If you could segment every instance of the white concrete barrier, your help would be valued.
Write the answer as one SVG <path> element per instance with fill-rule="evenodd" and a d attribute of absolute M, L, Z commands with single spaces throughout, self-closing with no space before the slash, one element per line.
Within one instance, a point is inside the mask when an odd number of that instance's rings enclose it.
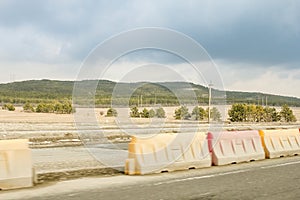
<path fill-rule="evenodd" d="M 125 173 L 130 175 L 137 174 L 141 174 L 158 173 L 168 171 L 185 170 L 193 168 L 211 167 L 211 157 L 208 149 L 208 145 L 205 133 L 182 133 L 180 134 L 158 134 L 152 138 L 142 139 L 138 139 L 134 136 L 128 147 L 129 156 L 125 164 Z"/>
<path fill-rule="evenodd" d="M 33 177 L 32 160 L 31 151 L 28 147 L 28 140 L 24 139 L 20 139 L 16 140 L 0 140 L 0 189 L 3 190 L 20 188 L 27 187 L 31 187 L 33 184 Z"/>
<path fill-rule="evenodd" d="M 261 141 L 260 136 L 258 131 L 232 131 L 228 132 L 223 132 L 209 133 L 208 136 L 210 150 L 212 153 L 212 161 L 214 165 L 223 165 L 235 163 L 246 162 L 265 159 L 265 153 Z"/>
<path fill-rule="evenodd" d="M 260 133 L 263 145 L 266 153 L 266 157 L 269 158 L 273 158 L 287 156 L 291 156 L 300 154 L 300 134 L 298 129 L 288 129 L 286 130 L 260 130 Z"/>

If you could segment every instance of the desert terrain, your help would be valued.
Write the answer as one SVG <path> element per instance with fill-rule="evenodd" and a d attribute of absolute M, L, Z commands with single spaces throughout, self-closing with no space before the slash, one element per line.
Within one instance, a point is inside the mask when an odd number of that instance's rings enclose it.
<path fill-rule="evenodd" d="M 24 112 L 21 107 L 16 107 L 16 111 L 0 110 L 0 139 L 28 138 L 32 140 L 40 138 L 48 139 L 55 138 L 79 139 L 77 135 L 84 130 L 88 132 L 95 133 L 102 131 L 108 136 L 113 136 L 125 134 L 130 134 L 130 130 L 137 133 L 143 129 L 151 129 L 159 128 L 161 132 L 180 132 L 179 128 L 183 126 L 186 128 L 200 125 L 197 121 L 189 120 L 175 120 L 173 116 L 174 112 L 177 107 L 164 107 L 166 114 L 166 118 L 162 119 L 152 118 L 153 119 L 132 118 L 128 118 L 130 110 L 127 108 L 116 108 L 119 114 L 119 117 L 104 117 L 108 108 L 95 108 L 92 118 L 96 118 L 97 122 L 83 125 L 80 122 L 80 118 L 85 119 L 84 113 L 85 113 L 85 108 L 77 108 L 77 112 L 73 114 L 34 113 Z M 228 124 L 234 124 L 234 126 L 246 126 L 254 129 L 260 125 L 276 126 L 285 125 L 291 125 L 284 123 L 262 123 L 258 124 L 240 123 L 229 123 L 227 113 L 230 106 L 216 106 L 222 114 L 222 119 L 224 122 L 224 126 L 228 126 Z M 294 125 L 298 124 L 300 120 L 300 107 L 295 107 L 290 109 L 292 109 L 298 120 Z M 204 122 L 200 122 L 201 126 L 205 127 L 209 126 Z M 189 112 L 191 112 L 194 106 L 189 106 Z M 280 107 L 275 109 L 280 110 Z"/>

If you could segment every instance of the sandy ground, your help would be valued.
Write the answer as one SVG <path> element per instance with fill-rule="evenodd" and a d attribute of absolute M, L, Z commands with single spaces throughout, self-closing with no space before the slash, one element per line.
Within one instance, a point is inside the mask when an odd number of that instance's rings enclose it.
<path fill-rule="evenodd" d="M 0 122 L 19 123 L 74 123 L 74 118 L 73 114 L 64 114 L 42 113 L 33 113 L 23 112 L 23 109 L 20 107 L 16 107 L 16 111 L 9 111 L 0 109 Z M 105 117 L 106 112 L 108 108 L 95 108 L 95 113 L 98 119 L 105 123 L 109 123 L 114 120 L 109 117 Z M 164 107 L 168 121 L 174 121 L 174 111 L 179 107 Z M 227 105 L 223 106 L 217 105 L 218 110 L 222 113 L 222 120 L 228 119 L 227 113 L 231 106 Z M 300 107 L 293 107 L 291 108 L 299 121 L 300 119 Z M 127 108 L 116 108 L 118 112 L 124 114 L 128 117 L 130 110 Z M 186 106 L 189 108 L 190 114 L 195 106 Z M 159 107 L 145 107 L 148 109 L 156 109 Z M 83 108 L 77 108 L 77 111 L 86 110 Z M 280 111 L 280 107 L 274 107 L 279 111 Z M 104 115 L 100 115 L 100 111 L 104 113 Z M 203 106 L 204 110 L 208 106 Z M 142 111 L 142 107 L 138 110 Z"/>
<path fill-rule="evenodd" d="M 85 129 L 97 129 L 101 128 L 110 129 L 114 129 L 121 125 L 140 128 L 141 127 L 163 126 L 176 127 L 176 125 L 184 122 L 176 120 L 173 118 L 174 112 L 177 107 L 166 107 L 164 108 L 167 118 L 165 119 L 160 119 L 154 118 L 152 119 L 128 118 L 130 110 L 127 108 L 116 108 L 119 114 L 118 118 L 109 117 L 105 117 L 107 109 L 101 108 L 97 108 L 90 113 L 86 113 L 86 109 L 82 108 L 78 108 L 76 114 L 66 114 L 32 113 L 27 113 L 22 111 L 23 108 L 17 107 L 15 112 L 0 110 L 0 139 L 5 138 L 5 135 L 22 133 L 27 134 L 30 138 L 31 132 L 38 132 L 38 134 L 50 134 L 46 131 L 52 131 L 51 134 L 67 133 L 69 131 L 81 128 L 81 121 L 90 122 L 83 125 Z M 227 121 L 228 117 L 227 113 L 230 106 L 217 106 L 222 115 L 222 119 Z M 300 108 L 291 108 L 299 121 L 300 119 Z M 183 123 L 194 124 L 198 122 L 190 120 Z M 191 113 L 193 106 L 188 107 Z M 94 119 L 98 120 L 95 123 L 91 123 Z M 104 115 L 99 115 L 102 111 Z M 149 106 L 148 109 L 152 109 Z M 276 109 L 280 111 L 280 108 Z"/>

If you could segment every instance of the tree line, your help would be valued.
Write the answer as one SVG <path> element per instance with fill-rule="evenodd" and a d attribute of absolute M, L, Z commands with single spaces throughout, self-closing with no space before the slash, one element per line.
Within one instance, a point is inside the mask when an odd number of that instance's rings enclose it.
<path fill-rule="evenodd" d="M 142 111 L 138 111 L 140 110 L 135 106 L 131 108 L 130 117 L 137 118 L 155 118 L 153 117 L 162 118 L 166 118 L 165 111 L 162 107 L 159 108 L 155 110 L 153 109 L 148 110 L 147 108 L 143 108 Z"/>
<path fill-rule="evenodd" d="M 232 122 L 295 122 L 297 121 L 296 117 L 291 109 L 286 104 L 282 106 L 280 111 L 278 111 L 273 107 L 250 104 L 234 103 L 228 111 L 229 120 Z M 208 112 L 210 112 L 210 117 L 211 121 L 221 121 L 221 114 L 216 107 L 211 108 L 210 111 L 199 106 L 194 107 L 191 114 L 186 106 L 181 106 L 174 111 L 174 118 L 178 120 L 187 120 L 208 121 Z M 75 112 L 71 102 L 67 100 L 60 102 L 59 101 L 52 103 L 44 103 L 44 102 L 34 105 L 27 101 L 23 106 L 23 110 L 26 112 L 49 113 L 65 114 L 69 114 Z M 150 109 L 144 108 L 140 111 L 137 106 L 135 106 L 130 108 L 130 117 L 137 118 L 151 118 L 155 117 L 160 118 L 165 118 L 166 116 L 165 110 L 161 107 L 157 109 Z M 108 108 L 106 115 L 108 117 L 115 117 L 118 115 L 117 110 L 113 108 Z M 16 110 L 15 109 L 14 105 L 10 103 L 2 104 L 2 109 L 12 111 Z"/>
<path fill-rule="evenodd" d="M 208 118 L 208 109 L 205 110 L 204 108 L 198 106 L 194 107 L 193 111 L 189 114 L 189 109 L 185 106 L 181 106 L 174 111 L 174 118 L 178 120 L 189 120 L 189 119 L 201 121 L 209 119 Z M 136 106 L 130 108 L 130 117 L 135 118 L 151 118 L 155 117 L 160 118 L 166 118 L 166 114 L 165 110 L 161 107 L 155 110 L 153 109 L 148 110 L 146 107 L 141 110 Z M 221 114 L 217 108 L 213 107 L 210 111 L 211 115 L 211 120 L 214 121 L 220 121 L 221 119 Z M 118 116 L 117 110 L 113 108 L 109 108 L 105 116 L 108 117 L 114 117 Z"/>
<path fill-rule="evenodd" d="M 75 111 L 75 107 L 74 109 L 71 102 L 66 100 L 67 101 L 59 102 L 59 101 L 52 103 L 40 103 L 35 105 L 30 103 L 31 102 L 26 102 L 23 106 L 23 111 L 26 112 L 46 113 L 67 114 L 74 113 Z M 13 104 L 9 103 L 2 105 L 2 109 L 5 110 L 11 111 L 15 111 L 15 107 Z"/>
<path fill-rule="evenodd" d="M 161 118 L 165 118 L 166 116 L 165 110 L 161 107 L 157 109 L 152 109 L 148 110 L 147 108 L 144 108 L 140 111 L 137 106 L 135 106 L 130 108 L 130 117 L 135 118 L 155 118 L 153 117 Z M 117 110 L 113 108 L 110 108 L 107 110 L 106 117 L 117 117 L 118 115 Z"/>
<path fill-rule="evenodd" d="M 278 121 L 287 122 L 296 122 L 297 120 L 293 112 L 286 104 L 281 107 L 281 111 L 278 112 L 274 107 L 267 107 L 269 106 L 264 107 L 260 105 L 248 104 L 236 103 L 231 106 L 231 109 L 228 110 L 229 120 L 232 122 L 280 122 Z"/>
<path fill-rule="evenodd" d="M 46 103 L 40 103 L 35 106 L 28 102 L 24 104 L 23 109 L 26 112 L 46 113 L 69 114 L 75 112 L 75 110 L 73 107 L 71 102 L 69 101 L 62 101 L 64 102 Z"/>
<path fill-rule="evenodd" d="M 185 106 L 181 106 L 181 107 L 176 109 L 174 113 L 174 118 L 178 120 L 188 120 L 190 119 L 200 121 L 207 121 L 209 116 L 208 114 L 210 111 L 210 120 L 215 121 L 221 121 L 221 114 L 217 108 L 216 107 L 212 107 L 209 112 L 209 108 L 205 109 L 199 106 L 195 106 L 192 111 L 193 112 L 189 113 L 189 109 Z"/>

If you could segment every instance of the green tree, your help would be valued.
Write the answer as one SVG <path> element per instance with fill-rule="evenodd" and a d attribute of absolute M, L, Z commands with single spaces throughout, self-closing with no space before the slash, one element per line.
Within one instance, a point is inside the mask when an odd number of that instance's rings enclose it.
<path fill-rule="evenodd" d="M 264 120 L 264 116 L 265 114 L 264 109 L 261 105 L 257 105 L 256 108 L 255 117 L 256 115 L 256 122 L 263 122 Z"/>
<path fill-rule="evenodd" d="M 229 119 L 234 122 L 276 122 L 281 120 L 283 114 L 282 113 L 278 113 L 275 108 L 265 107 L 260 106 L 262 105 L 256 105 L 252 104 L 248 105 L 244 104 L 233 104 L 231 108 L 228 112 L 228 113 L 230 117 Z M 295 120 L 296 119 L 292 117 L 288 117 L 290 112 L 287 108 L 282 109 L 285 110 L 284 113 L 287 113 L 287 117 L 291 120 Z"/>
<path fill-rule="evenodd" d="M 55 105 L 51 103 L 48 104 L 44 103 L 40 103 L 37 105 L 36 112 L 41 113 L 53 113 L 55 110 Z"/>
<path fill-rule="evenodd" d="M 264 121 L 267 122 L 276 122 L 280 121 L 281 118 L 280 113 L 277 112 L 275 108 L 267 107 L 265 107 L 264 110 Z"/>
<path fill-rule="evenodd" d="M 149 112 L 149 118 L 151 118 L 155 117 L 156 113 L 155 113 L 154 109 L 150 109 Z"/>
<path fill-rule="evenodd" d="M 69 101 L 64 101 L 62 105 L 63 110 L 62 113 L 65 114 L 69 114 L 75 112 L 75 111 L 72 106 L 72 103 Z"/>
<path fill-rule="evenodd" d="M 164 109 L 161 107 L 157 109 L 156 110 L 156 117 L 161 118 L 166 118 L 166 114 Z"/>
<path fill-rule="evenodd" d="M 106 117 L 117 117 L 118 114 L 116 109 L 112 108 L 109 108 L 107 111 Z"/>
<path fill-rule="evenodd" d="M 246 114 L 245 113 L 245 117 L 244 121 L 249 122 L 255 122 L 256 120 L 256 114 L 257 110 L 256 109 L 256 105 L 252 104 L 248 105 L 244 105 Z"/>
<path fill-rule="evenodd" d="M 72 106 L 71 102 L 67 100 L 66 100 L 61 103 L 62 102 L 56 102 L 48 103 L 42 102 L 38 104 L 35 110 L 35 112 L 42 113 L 48 113 L 65 114 L 69 114 L 75 112 L 75 110 Z"/>
<path fill-rule="evenodd" d="M 39 103 L 36 108 L 36 112 L 39 113 L 45 112 L 44 111 L 44 104 L 43 103 Z"/>
<path fill-rule="evenodd" d="M 56 113 L 63 114 L 63 108 L 64 110 L 63 105 L 63 104 L 59 102 L 56 102 L 54 106 L 54 110 Z"/>
<path fill-rule="evenodd" d="M 149 118 L 149 110 L 145 108 L 144 108 L 140 114 L 141 117 L 144 118 Z"/>
<path fill-rule="evenodd" d="M 221 121 L 221 114 L 217 108 L 216 107 L 212 107 L 214 108 L 210 109 L 210 116 L 212 121 Z M 208 108 L 206 112 L 208 113 Z"/>
<path fill-rule="evenodd" d="M 231 109 L 228 110 L 229 120 L 233 122 L 242 122 L 246 120 L 246 110 L 247 106 L 244 104 L 236 103 L 231 106 Z"/>
<path fill-rule="evenodd" d="M 141 117 L 140 116 L 140 114 L 138 109 L 135 105 L 135 107 L 133 107 L 129 110 L 131 110 L 130 115 L 130 117 L 137 118 Z"/>
<path fill-rule="evenodd" d="M 196 108 L 195 106 L 192 112 L 192 116 L 193 116 L 195 120 L 205 120 L 203 119 L 207 118 L 207 111 L 201 107 L 196 106 Z"/>
<path fill-rule="evenodd" d="M 185 106 L 181 106 L 181 107 L 176 109 L 174 114 L 174 118 L 180 120 L 178 119 L 182 119 L 186 120 L 190 118 L 191 116 L 189 112 L 188 113 L 188 108 Z"/>
<path fill-rule="evenodd" d="M 3 110 L 14 111 L 15 111 L 15 108 L 13 104 L 7 103 L 9 104 L 4 104 L 2 107 Z"/>
<path fill-rule="evenodd" d="M 293 112 L 286 104 L 282 106 L 280 113 L 281 119 L 286 122 L 296 122 L 297 120 L 294 114 L 293 113 Z"/>
<path fill-rule="evenodd" d="M 33 106 L 28 102 L 26 102 L 23 106 L 23 110 L 26 112 L 34 112 L 35 110 Z"/>

